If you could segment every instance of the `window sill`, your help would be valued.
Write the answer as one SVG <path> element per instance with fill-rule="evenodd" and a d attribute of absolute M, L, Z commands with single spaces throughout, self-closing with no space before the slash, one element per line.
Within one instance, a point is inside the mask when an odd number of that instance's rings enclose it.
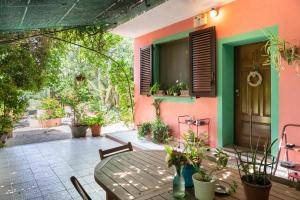
<path fill-rule="evenodd" d="M 163 96 L 153 95 L 154 100 L 155 99 L 159 99 L 165 102 L 169 102 L 184 103 L 194 103 L 196 100 L 196 98 L 191 96 L 169 96 L 165 95 Z"/>

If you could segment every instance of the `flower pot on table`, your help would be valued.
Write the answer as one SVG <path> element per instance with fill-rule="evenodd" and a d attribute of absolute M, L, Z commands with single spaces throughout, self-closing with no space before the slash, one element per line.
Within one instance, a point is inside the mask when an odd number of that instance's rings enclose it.
<path fill-rule="evenodd" d="M 243 176 L 242 179 L 243 184 L 244 188 L 244 190 L 246 197 L 247 200 L 254 200 L 252 199 L 259 200 L 268 200 L 269 198 L 269 193 L 272 186 L 271 180 L 270 182 L 268 179 L 269 184 L 267 185 L 258 185 L 249 183 L 245 181 L 245 176 Z"/>
<path fill-rule="evenodd" d="M 183 169 L 182 173 L 185 181 L 185 186 L 186 188 L 190 188 L 194 186 L 192 177 L 194 173 L 195 175 L 196 171 L 193 165 L 185 165 L 183 168 Z"/>
<path fill-rule="evenodd" d="M 209 181 L 211 182 L 200 181 L 198 177 L 197 178 L 198 174 L 194 174 L 192 177 L 193 179 L 195 195 L 196 199 L 201 200 L 213 200 L 215 196 L 215 192 L 216 182 L 215 180 Z"/>

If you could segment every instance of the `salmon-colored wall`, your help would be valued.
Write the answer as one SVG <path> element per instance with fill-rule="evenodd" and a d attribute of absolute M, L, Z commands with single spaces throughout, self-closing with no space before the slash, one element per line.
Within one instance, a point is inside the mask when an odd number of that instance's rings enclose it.
<path fill-rule="evenodd" d="M 237 0 L 220 8 L 218 17 L 214 19 L 209 19 L 209 26 L 216 26 L 217 34 L 217 39 L 228 37 L 247 32 L 257 30 L 275 25 L 278 25 L 280 37 L 295 44 L 300 45 L 300 0 Z M 154 41 L 179 32 L 185 31 L 193 27 L 193 22 L 191 18 L 164 28 L 135 39 L 135 65 L 134 69 L 135 95 L 135 124 L 154 119 L 154 108 L 150 105 L 153 101 L 152 97 L 139 96 L 139 49 L 144 46 L 150 44 Z M 161 111 L 162 119 L 176 132 L 173 134 L 177 135 L 177 116 L 183 114 L 188 114 L 197 118 L 202 117 L 207 117 L 211 118 L 211 145 L 215 147 L 217 139 L 217 98 L 200 98 L 193 104 L 188 104 L 167 102 L 163 102 L 161 106 Z M 293 67 L 288 66 L 286 69 L 280 72 L 279 83 L 279 130 L 281 131 L 282 126 L 287 123 L 300 123 L 300 76 L 296 74 L 295 66 Z M 300 144 L 300 131 L 297 133 L 293 130 L 292 142 Z"/>

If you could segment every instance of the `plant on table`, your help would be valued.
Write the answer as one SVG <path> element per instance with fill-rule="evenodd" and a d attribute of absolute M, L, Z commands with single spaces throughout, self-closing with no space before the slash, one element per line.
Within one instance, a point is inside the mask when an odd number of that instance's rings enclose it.
<path fill-rule="evenodd" d="M 213 165 L 209 165 L 209 169 L 208 167 L 200 166 L 195 165 L 196 171 L 197 171 L 193 176 L 194 187 L 195 193 L 196 198 L 200 200 L 210 200 L 214 199 L 215 190 L 216 184 L 216 175 L 220 172 L 226 167 L 228 162 L 229 156 L 220 149 L 216 149 L 216 151 L 214 155 L 217 162 Z M 234 192 L 236 188 L 237 187 L 235 181 L 231 187 L 231 191 L 227 191 L 230 192 Z M 207 158 L 208 157 L 204 157 L 202 160 Z"/>
<path fill-rule="evenodd" d="M 148 136 L 151 136 L 151 126 L 152 126 L 150 122 L 145 122 L 143 123 L 138 126 L 138 138 L 144 138 Z"/>
<path fill-rule="evenodd" d="M 166 146 L 165 148 L 166 154 L 167 152 L 166 161 L 169 167 L 170 167 L 174 166 L 176 170 L 176 173 L 173 180 L 173 196 L 176 198 L 183 198 L 185 195 L 185 182 L 182 172 L 184 166 L 187 162 L 187 159 L 184 153 L 179 151 L 180 150 L 176 150 L 170 146 Z"/>
<path fill-rule="evenodd" d="M 263 155 L 259 156 L 258 148 L 259 144 L 259 138 L 256 145 L 256 148 L 251 148 L 251 152 L 242 152 L 238 150 L 236 146 L 234 146 L 237 158 L 237 164 L 241 180 L 242 180 L 244 187 L 245 194 L 247 199 L 265 200 L 269 199 L 269 192 L 272 186 L 271 179 L 272 177 L 274 164 L 275 164 L 274 157 L 269 155 L 272 147 L 275 143 L 277 139 L 271 143 L 267 142 L 264 148 Z"/>
<path fill-rule="evenodd" d="M 188 132 L 184 134 L 184 146 L 183 151 L 186 157 L 188 162 L 186 164 L 183 169 L 183 175 L 185 180 L 185 184 L 186 188 L 193 187 L 193 183 L 192 176 L 196 171 L 195 167 L 194 166 L 200 167 L 203 158 L 204 158 L 207 147 L 205 147 L 205 142 L 200 139 L 196 137 L 194 132 L 190 129 Z"/>
<path fill-rule="evenodd" d="M 170 138 L 169 133 L 169 129 L 168 127 L 161 119 L 157 118 L 151 125 L 152 134 L 153 142 L 156 143 L 166 143 L 168 142 Z"/>

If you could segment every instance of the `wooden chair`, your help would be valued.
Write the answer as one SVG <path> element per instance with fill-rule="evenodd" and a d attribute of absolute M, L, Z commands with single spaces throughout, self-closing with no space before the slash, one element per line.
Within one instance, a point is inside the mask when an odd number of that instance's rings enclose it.
<path fill-rule="evenodd" d="M 100 157 L 101 161 L 102 160 L 110 156 L 120 153 L 128 152 L 129 151 L 133 151 L 133 150 L 132 146 L 130 142 L 129 142 L 125 145 L 121 146 L 105 150 L 100 149 L 99 151 Z"/>
<path fill-rule="evenodd" d="M 84 189 L 80 183 L 77 179 L 76 177 L 72 176 L 70 179 L 75 188 L 79 194 L 82 198 L 84 200 L 92 200 L 85 190 Z"/>

